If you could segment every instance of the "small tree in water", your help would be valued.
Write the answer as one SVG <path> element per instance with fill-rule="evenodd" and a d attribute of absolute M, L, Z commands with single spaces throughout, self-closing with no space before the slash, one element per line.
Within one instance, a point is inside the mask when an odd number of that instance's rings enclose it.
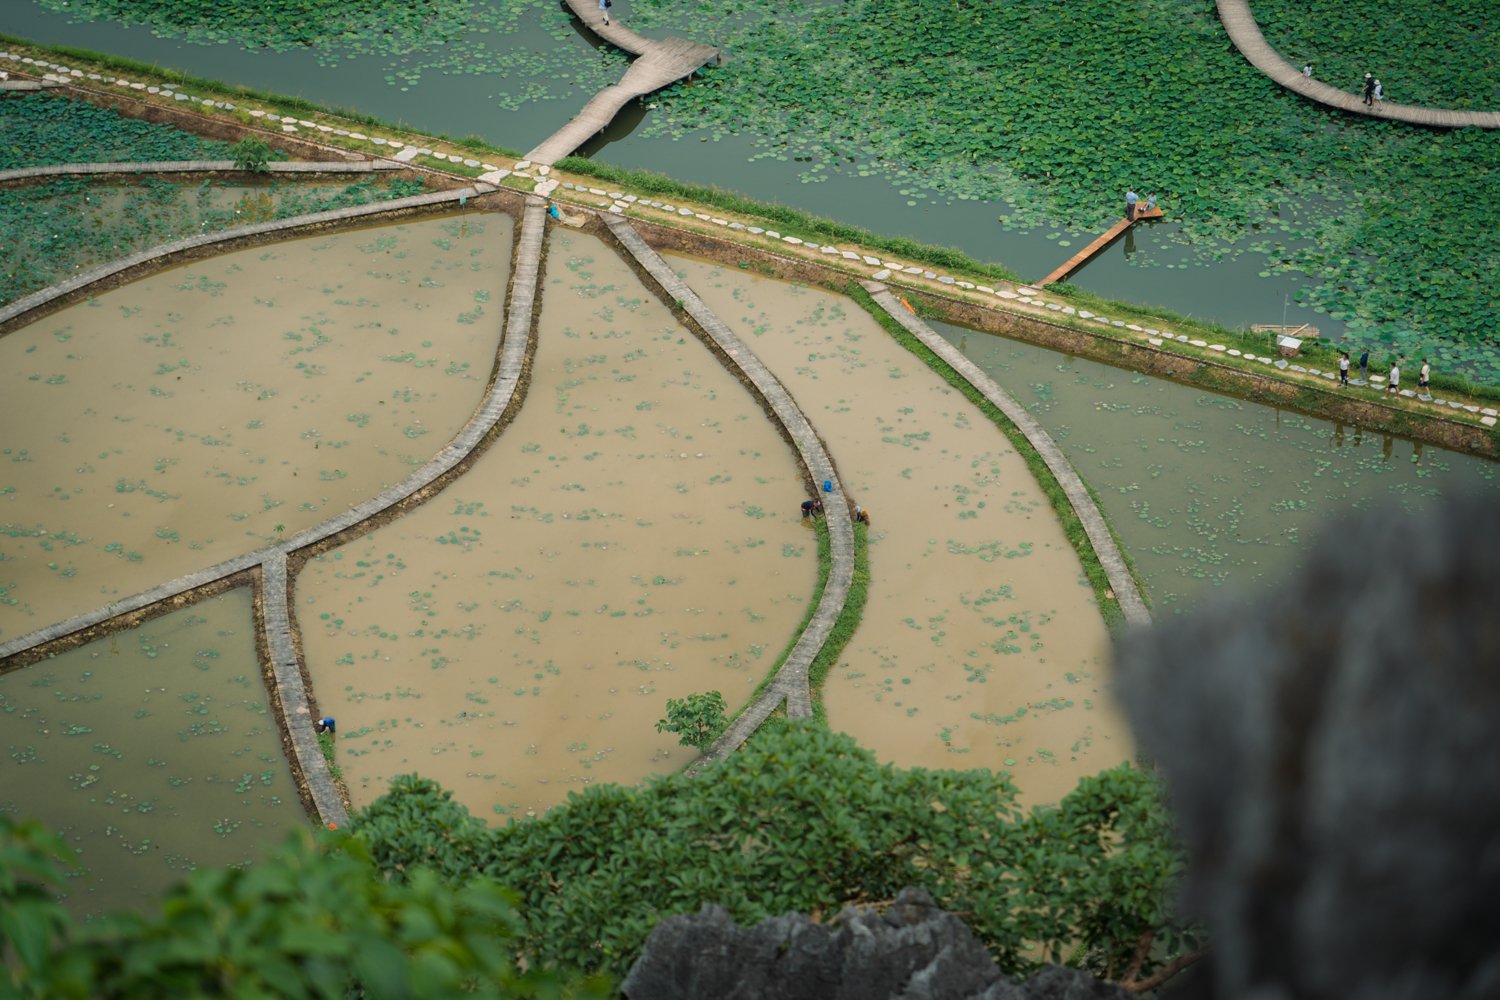
<path fill-rule="evenodd" d="M 691 694 L 681 699 L 669 699 L 667 703 L 667 716 L 656 723 L 657 732 L 670 732 L 679 734 L 681 744 L 701 750 L 706 749 L 724 730 L 726 723 L 726 704 L 721 694 L 716 691 Z"/>

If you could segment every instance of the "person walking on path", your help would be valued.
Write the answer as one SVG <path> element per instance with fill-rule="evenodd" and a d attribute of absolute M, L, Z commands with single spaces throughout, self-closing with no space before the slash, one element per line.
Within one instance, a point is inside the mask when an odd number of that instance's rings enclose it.
<path fill-rule="evenodd" d="M 1429 395 L 1430 371 L 1430 365 L 1428 359 L 1424 359 L 1419 373 L 1418 386 L 1418 395 Z"/>
<path fill-rule="evenodd" d="M 1367 72 L 1364 79 L 1362 91 L 1363 99 L 1363 103 L 1367 106 L 1373 107 L 1375 88 L 1375 81 L 1372 74 Z"/>
<path fill-rule="evenodd" d="M 603 24 L 607 27 L 610 23 L 608 8 L 612 5 L 610 0 L 599 0 L 598 5 L 603 18 Z"/>
<path fill-rule="evenodd" d="M 1138 194 L 1132 189 L 1128 189 L 1125 197 L 1126 205 L 1126 217 L 1127 221 L 1134 222 L 1136 206 L 1139 200 Z"/>
<path fill-rule="evenodd" d="M 1393 362 L 1388 377 L 1388 382 L 1387 391 L 1395 394 L 1399 394 L 1400 373 L 1399 362 Z"/>
<path fill-rule="evenodd" d="M 1373 86 L 1373 97 L 1375 102 L 1379 103 L 1383 102 L 1383 86 L 1380 80 L 1376 79 Z"/>
<path fill-rule="evenodd" d="M 1304 78 L 1310 80 L 1313 74 L 1313 64 L 1310 62 L 1306 62 L 1302 68 L 1302 74 Z"/>
<path fill-rule="evenodd" d="M 1360 373 L 1360 381 L 1367 381 L 1368 373 L 1369 352 L 1366 348 L 1362 353 L 1359 361 Z"/>
<path fill-rule="evenodd" d="M 1340 351 L 1339 370 L 1340 383 L 1342 387 L 1347 387 L 1349 383 L 1350 358 L 1348 352 Z"/>

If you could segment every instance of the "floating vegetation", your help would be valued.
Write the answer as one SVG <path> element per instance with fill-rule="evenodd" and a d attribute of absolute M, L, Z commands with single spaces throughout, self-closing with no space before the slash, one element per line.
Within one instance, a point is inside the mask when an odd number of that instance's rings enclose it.
<path fill-rule="evenodd" d="M 83 269 L 181 237 L 253 223 L 408 196 L 421 191 L 421 183 L 398 180 L 386 183 L 366 181 L 347 185 L 276 183 L 253 187 L 218 184 L 208 180 L 191 186 L 148 178 L 124 187 L 116 179 L 59 178 L 32 186 L 0 189 L 0 241 L 9 246 L 26 246 L 28 252 L 11 256 L 10 265 L 0 272 L 0 304 L 50 285 Z M 188 277 L 180 290 L 221 296 L 225 285 L 201 274 Z"/>
<path fill-rule="evenodd" d="M 116 111 L 42 92 L 0 99 L 0 170 L 43 165 L 71 163 L 159 161 L 203 159 L 230 159 L 229 143 L 207 139 L 170 126 L 123 117 Z"/>

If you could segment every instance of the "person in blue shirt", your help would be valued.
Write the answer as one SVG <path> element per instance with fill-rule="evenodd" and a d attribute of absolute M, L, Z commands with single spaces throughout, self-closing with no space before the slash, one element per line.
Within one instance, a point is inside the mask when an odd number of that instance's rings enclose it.
<path fill-rule="evenodd" d="M 1139 195 L 1132 189 L 1128 189 L 1126 196 L 1126 220 L 1133 221 L 1135 217 L 1136 206 L 1139 200 Z"/>
<path fill-rule="evenodd" d="M 327 733 L 333 736 L 336 732 L 336 720 L 332 717 L 322 717 L 315 722 L 315 731 L 319 734 Z"/>

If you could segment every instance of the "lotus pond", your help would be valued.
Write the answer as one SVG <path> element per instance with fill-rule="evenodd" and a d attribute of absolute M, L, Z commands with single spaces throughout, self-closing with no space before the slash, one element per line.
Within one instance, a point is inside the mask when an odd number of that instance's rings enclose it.
<path fill-rule="evenodd" d="M 935 322 L 934 328 L 1007 388 L 1052 434 L 1094 493 L 1146 585 L 1157 615 L 1176 613 L 1217 595 L 1272 585 L 1301 560 L 1303 548 L 1327 522 L 1350 510 L 1391 503 L 1416 512 L 1444 494 L 1479 491 L 1500 500 L 1500 466 L 1490 461 L 1153 378 L 1027 344 Z M 1399 572 L 1401 557 L 1373 538 L 1349 538 L 1348 558 L 1369 561 L 1373 571 Z"/>
<path fill-rule="evenodd" d="M 248 551 L 326 519 L 405 477 L 462 427 L 484 391 L 498 345 L 511 242 L 509 216 L 471 214 L 288 241 L 175 267 L 74 305 L 0 339 L 0 637 L 9 638 Z"/>
<path fill-rule="evenodd" d="M 297 607 L 309 669 L 322 709 L 340 720 L 339 758 L 356 806 L 384 794 L 392 777 L 413 771 L 437 779 L 478 815 L 534 815 L 590 783 L 629 782 L 682 767 L 695 754 L 654 729 L 667 699 L 707 690 L 721 690 L 732 708 L 743 704 L 793 637 L 816 581 L 817 538 L 795 513 L 805 491 L 796 457 L 746 390 L 598 239 L 561 230 L 551 235 L 530 391 L 518 416 L 463 476 L 436 499 L 359 540 L 311 561 L 296 581 Z"/>
<path fill-rule="evenodd" d="M 1500 347 L 1492 338 L 1500 313 L 1484 274 L 1500 248 L 1484 191 L 1500 187 L 1500 134 L 1472 130 L 1445 133 L 1341 116 L 1298 99 L 1261 76 L 1228 44 L 1210 0 L 1083 0 L 1073 3 L 850 2 L 622 0 L 618 13 L 651 34 L 679 33 L 728 48 L 727 64 L 659 94 L 641 128 L 598 151 L 613 162 L 725 186 L 890 232 L 956 245 L 1027 275 L 1043 275 L 1116 215 L 1126 186 L 1158 192 L 1173 221 L 1138 233 L 1132 253 L 1104 255 L 1073 279 L 1081 288 L 1226 322 L 1314 322 L 1328 335 L 1432 358 L 1441 370 L 1500 382 Z M 444 132 L 478 132 L 522 148 L 550 133 L 620 69 L 619 57 L 579 34 L 556 2 L 450 2 L 432 11 L 437 29 L 419 46 L 375 30 L 376 17 L 339 23 L 341 38 L 300 36 L 284 28 L 298 19 L 296 4 L 273 3 L 255 23 L 186 22 L 177 3 L 72 2 L 63 16 L 27 0 L 10 29 L 47 41 L 78 44 L 309 96 Z M 1321 32 L 1331 54 L 1378 46 L 1385 65 L 1464 68 L 1413 70 L 1413 96 L 1493 91 L 1493 31 L 1464 37 L 1460 50 L 1474 59 L 1427 58 L 1487 5 L 1417 2 L 1386 35 L 1357 27 L 1390 23 L 1388 4 L 1322 4 L 1299 30 Z M 212 43 L 189 47 L 112 24 L 68 22 L 80 14 L 127 18 L 167 35 Z M 1283 3 L 1266 13 L 1273 42 L 1294 8 Z M 296 51 L 243 51 L 266 41 Z M 1294 59 L 1310 43 L 1282 42 Z"/>
<path fill-rule="evenodd" d="M 105 912 L 138 905 L 197 867 L 245 863 L 306 819 L 282 751 L 280 732 L 260 676 L 249 592 L 241 588 L 18 670 L 0 675 L 0 810 L 14 817 L 39 817 L 77 853 L 80 867 L 66 902 L 78 915 Z"/>

